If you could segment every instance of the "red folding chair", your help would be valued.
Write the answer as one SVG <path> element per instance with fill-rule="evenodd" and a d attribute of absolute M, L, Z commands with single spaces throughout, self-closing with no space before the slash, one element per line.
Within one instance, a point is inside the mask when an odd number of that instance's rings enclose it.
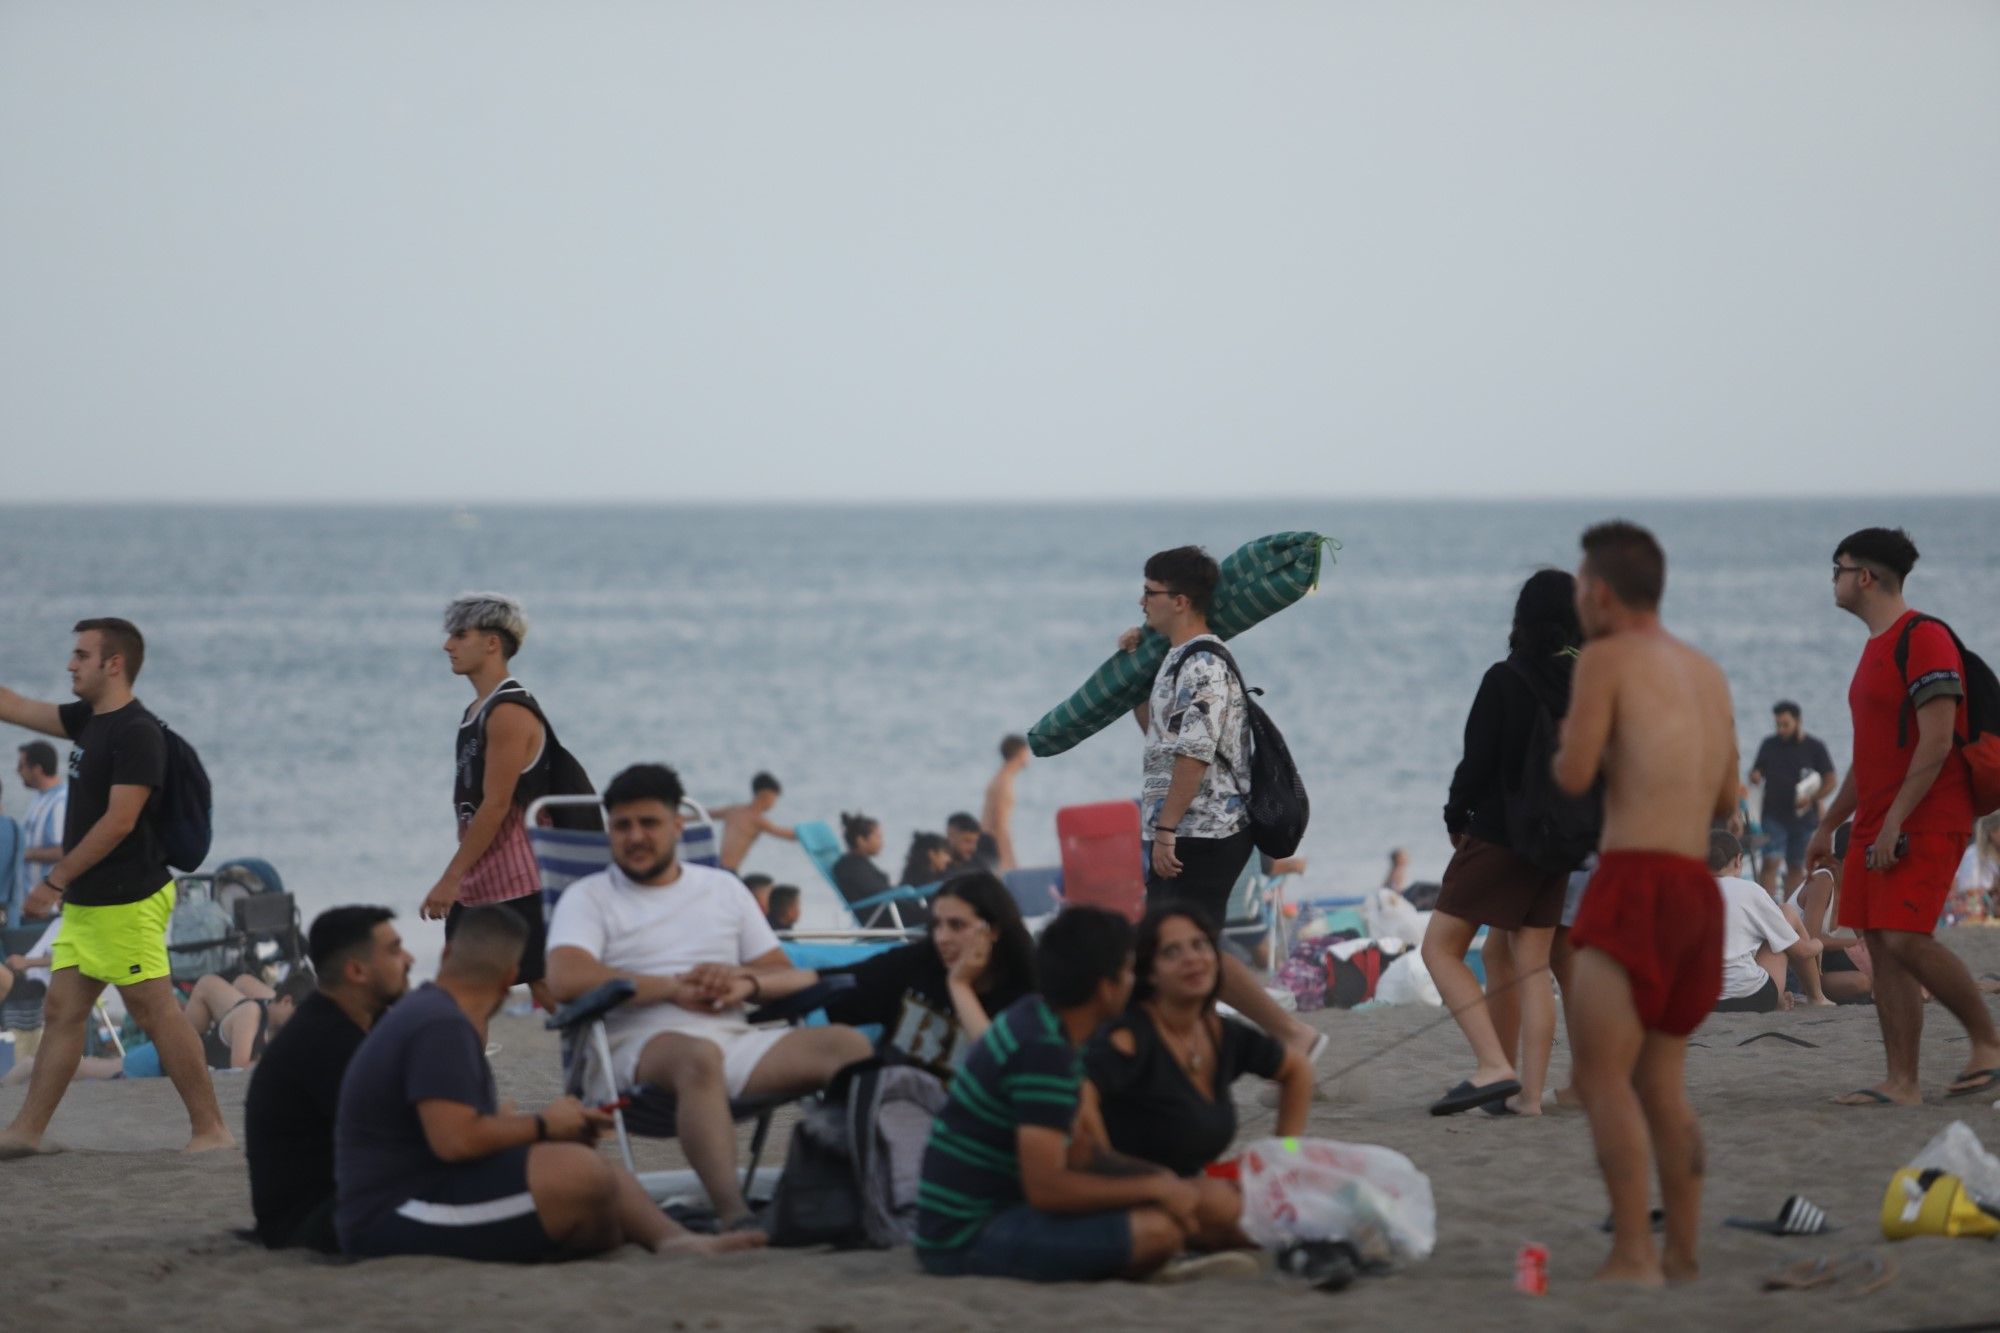
<path fill-rule="evenodd" d="M 1141 837 L 1140 811 L 1137 803 L 1127 800 L 1059 808 L 1056 818 L 1063 873 L 1062 895 L 1065 906 L 1089 906 L 1120 913 L 1136 923 L 1145 911 L 1144 849 Z"/>

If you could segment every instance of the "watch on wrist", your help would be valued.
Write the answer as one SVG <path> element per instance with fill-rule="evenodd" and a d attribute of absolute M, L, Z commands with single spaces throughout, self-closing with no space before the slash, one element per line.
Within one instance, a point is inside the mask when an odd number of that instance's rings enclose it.
<path fill-rule="evenodd" d="M 548 1137 L 548 1128 L 544 1115 L 540 1113 L 534 1113 L 534 1118 L 536 1130 L 536 1142 L 545 1142 Z"/>

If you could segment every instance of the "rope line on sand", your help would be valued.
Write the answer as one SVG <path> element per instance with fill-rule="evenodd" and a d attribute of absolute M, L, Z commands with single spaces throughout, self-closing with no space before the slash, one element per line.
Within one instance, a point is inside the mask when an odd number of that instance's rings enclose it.
<path fill-rule="evenodd" d="M 1551 966 L 1544 964 L 1493 990 L 1483 990 L 1478 1000 L 1453 1009 L 1392 1041 L 1385 1046 L 1315 1080 L 1313 1085 L 1316 1092 L 1332 1082 L 1346 1076 L 1424 1035 L 1445 1023 L 1454 1021 L 1462 1014 L 1487 1003 L 1493 995 L 1502 994 L 1538 976 L 1552 973 Z M 1260 1108 L 1255 1117 L 1275 1121 L 1279 1110 L 1273 1108 Z"/>

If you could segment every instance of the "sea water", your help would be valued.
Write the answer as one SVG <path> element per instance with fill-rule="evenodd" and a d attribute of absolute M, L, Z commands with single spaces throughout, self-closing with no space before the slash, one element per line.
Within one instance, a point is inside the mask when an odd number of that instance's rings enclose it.
<path fill-rule="evenodd" d="M 1193 506 L 406 508 L 0 508 L 0 683 L 41 698 L 68 698 L 64 666 L 76 618 L 114 613 L 137 621 L 149 639 L 140 697 L 199 746 L 215 783 L 216 858 L 255 854 L 275 864 L 307 914 L 342 901 L 393 905 L 420 956 L 435 956 L 438 929 L 413 917 L 455 846 L 450 793 L 453 729 L 471 693 L 442 655 L 442 607 L 464 590 L 502 589 L 523 601 L 533 626 L 515 672 L 542 700 L 559 734 L 600 783 L 631 761 L 668 761 L 707 803 L 746 798 L 751 774 L 768 769 L 784 784 L 779 823 L 863 811 L 884 821 L 892 877 L 913 830 L 940 830 L 955 809 L 976 813 L 1003 734 L 1024 730 L 1088 676 L 1138 616 L 1142 561 L 1155 549 L 1198 541 L 1220 557 L 1246 539 L 1281 530 L 1318 530 L 1343 542 L 1317 593 L 1237 640 L 1235 655 L 1289 741 L 1313 797 L 1304 893 L 1353 892 L 1379 882 L 1390 847 L 1408 848 L 1415 877 L 1436 877 L 1450 854 L 1440 815 L 1470 701 L 1484 667 L 1503 654 L 1515 591 L 1538 566 L 1573 567 L 1579 530 L 1611 515 L 1651 524 L 1670 553 L 1666 619 L 1729 672 L 1747 764 L 1779 698 L 1795 698 L 1844 771 L 1850 745 L 1844 692 L 1865 630 L 1831 605 L 1830 556 L 1839 537 L 1864 524 L 1906 525 L 1923 552 L 1909 595 L 2000 661 L 2000 501 L 1691 502 L 1625 501 L 1483 504 L 1309 500 Z M 1024 864 L 1055 861 L 1054 812 L 1065 804 L 1133 796 L 1139 777 L 1139 731 L 1123 723 L 1021 775 L 1014 837 Z M 745 865 L 807 888 L 807 924 L 837 922 L 835 903 L 795 846 L 764 839 Z M 24 801 L 8 764 L 0 808 L 18 814 Z M 0 727 L 8 752 L 28 736 Z"/>

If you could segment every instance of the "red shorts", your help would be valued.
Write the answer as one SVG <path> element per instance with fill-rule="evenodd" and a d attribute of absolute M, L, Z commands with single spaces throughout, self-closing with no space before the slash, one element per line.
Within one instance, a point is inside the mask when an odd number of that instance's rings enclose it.
<path fill-rule="evenodd" d="M 1859 838 L 1852 840 L 1842 868 L 1838 925 L 1856 930 L 1889 930 L 1929 935 L 1934 932 L 1954 882 L 1967 839 L 1955 833 L 1909 833 L 1907 853 L 1887 872 L 1870 871 L 1866 866 L 1867 848 Z"/>
<path fill-rule="evenodd" d="M 1703 861 L 1672 853 L 1622 850 L 1602 852 L 1570 934 L 1573 948 L 1597 948 L 1626 971 L 1642 1027 L 1675 1036 L 1690 1035 L 1710 1013 L 1721 994 L 1725 908 L 1719 886 Z"/>

